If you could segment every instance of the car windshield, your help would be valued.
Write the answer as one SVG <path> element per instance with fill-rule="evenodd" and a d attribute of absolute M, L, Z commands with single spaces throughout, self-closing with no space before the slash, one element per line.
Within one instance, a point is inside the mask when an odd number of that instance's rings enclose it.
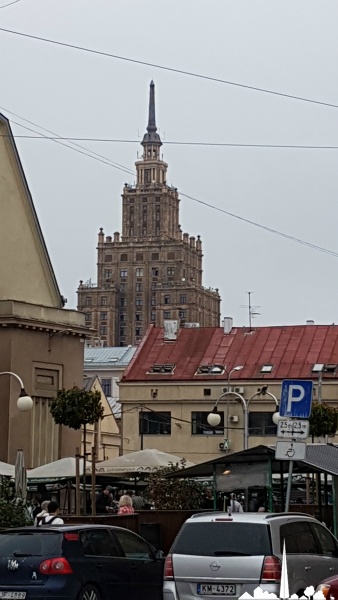
<path fill-rule="evenodd" d="M 47 555 L 52 556 L 56 556 L 61 553 L 63 536 L 57 532 L 43 532 L 28 530 L 26 531 L 0 532 L 0 556 L 42 556 Z"/>
<path fill-rule="evenodd" d="M 267 555 L 271 554 L 271 546 L 268 525 L 264 524 L 230 522 L 204 522 L 202 523 L 186 523 L 177 537 L 171 549 L 171 553 L 205 556 L 250 556 Z"/>

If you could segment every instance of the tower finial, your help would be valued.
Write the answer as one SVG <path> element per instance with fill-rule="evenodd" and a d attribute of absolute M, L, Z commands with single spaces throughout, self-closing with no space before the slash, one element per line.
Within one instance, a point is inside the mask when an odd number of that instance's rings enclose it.
<path fill-rule="evenodd" d="M 150 84 L 149 105 L 149 114 L 147 130 L 149 132 L 156 132 L 157 130 L 155 116 L 155 85 L 153 81 L 153 79 Z"/>

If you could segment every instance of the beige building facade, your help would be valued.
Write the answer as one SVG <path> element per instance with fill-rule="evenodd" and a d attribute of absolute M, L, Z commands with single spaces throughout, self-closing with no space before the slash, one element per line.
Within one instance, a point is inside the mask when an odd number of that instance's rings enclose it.
<path fill-rule="evenodd" d="M 101 403 L 104 409 L 104 418 L 94 425 L 88 424 L 86 427 L 86 439 L 84 439 L 84 430 L 82 430 L 81 443 L 81 456 L 85 454 L 90 459 L 93 452 L 96 454 L 96 461 L 102 461 L 118 457 L 120 453 L 121 437 L 119 427 L 115 416 L 102 388 L 101 382 L 98 376 L 85 378 L 85 389 L 94 392 L 99 392 L 101 397 Z"/>
<path fill-rule="evenodd" d="M 164 320 L 176 320 L 180 323 L 197 323 L 203 326 L 217 326 L 220 322 L 220 297 L 217 289 L 205 288 L 202 283 L 203 269 L 203 254 L 200 236 L 195 237 L 181 231 L 179 215 L 179 197 L 177 189 L 167 184 L 167 164 L 162 160 L 160 152 L 162 144 L 155 122 L 155 91 L 151 81 L 150 90 L 148 127 L 142 142 L 143 151 L 142 158 L 136 162 L 136 185 L 125 184 L 122 195 L 122 237 L 119 232 L 106 236 L 101 228 L 98 236 L 97 257 L 97 284 L 80 282 L 78 290 L 78 308 L 85 313 L 86 323 L 97 331 L 97 335 L 105 346 L 123 346 L 139 344 L 149 325 L 163 326 Z"/>
<path fill-rule="evenodd" d="M 64 300 L 60 293 L 28 186 L 8 120 L 0 114 L 0 207 L 1 211 L 0 228 L 0 374 L 0 398 L 1 406 L 0 439 L 0 461 L 14 463 L 18 448 L 24 449 L 26 466 L 32 468 L 63 457 L 75 455 L 76 447 L 80 445 L 80 433 L 64 427 L 56 426 L 49 412 L 49 403 L 59 389 L 83 385 L 83 359 L 85 338 L 88 333 L 83 314 L 64 308 Z M 33 411 L 22 413 L 18 411 L 16 404 L 20 391 L 20 383 L 16 376 L 22 380 L 26 391 L 33 399 Z"/>
<path fill-rule="evenodd" d="M 122 453 L 148 448 L 154 448 L 183 457 L 187 460 L 198 463 L 219 457 L 224 453 L 235 452 L 261 444 L 274 445 L 277 440 L 277 427 L 272 418 L 279 408 L 283 380 L 309 380 L 313 382 L 313 401 L 324 402 L 338 410 L 338 326 L 308 325 L 302 326 L 263 327 L 255 329 L 233 327 L 226 331 L 220 328 L 179 329 L 174 336 L 166 337 L 165 329 L 150 328 L 120 382 L 120 399 L 122 410 Z M 221 419 L 218 427 L 211 427 L 208 422 L 208 416 L 216 405 Z M 337 442 L 337 436 L 328 438 L 331 443 Z M 313 441 L 325 442 L 324 438 Z"/>

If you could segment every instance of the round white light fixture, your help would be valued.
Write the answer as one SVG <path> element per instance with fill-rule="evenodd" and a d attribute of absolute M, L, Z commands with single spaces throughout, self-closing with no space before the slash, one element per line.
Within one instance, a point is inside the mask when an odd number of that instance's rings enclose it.
<path fill-rule="evenodd" d="M 217 427 L 220 423 L 221 421 L 221 417 L 217 410 L 217 408 L 216 408 L 208 415 L 207 420 L 208 424 L 213 427 Z"/>
<path fill-rule="evenodd" d="M 24 388 L 22 388 L 20 394 L 20 395 L 17 401 L 17 408 L 22 412 L 27 412 L 33 409 L 33 401 L 31 397 L 25 392 Z"/>
<path fill-rule="evenodd" d="M 275 425 L 278 425 L 279 421 L 284 417 L 281 417 L 279 412 L 274 412 L 272 416 L 272 420 Z"/>

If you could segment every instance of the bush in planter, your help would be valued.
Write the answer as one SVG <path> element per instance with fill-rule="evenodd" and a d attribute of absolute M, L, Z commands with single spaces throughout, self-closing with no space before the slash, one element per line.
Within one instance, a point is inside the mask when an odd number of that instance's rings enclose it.
<path fill-rule="evenodd" d="M 178 464 L 171 464 L 167 467 L 159 469 L 151 474 L 148 479 L 148 486 L 145 491 L 145 496 L 155 503 L 155 509 L 164 510 L 194 510 L 202 507 L 204 502 L 204 488 L 203 484 L 193 479 L 185 478 L 170 478 L 169 475 L 185 468 L 185 461 L 183 460 Z"/>

